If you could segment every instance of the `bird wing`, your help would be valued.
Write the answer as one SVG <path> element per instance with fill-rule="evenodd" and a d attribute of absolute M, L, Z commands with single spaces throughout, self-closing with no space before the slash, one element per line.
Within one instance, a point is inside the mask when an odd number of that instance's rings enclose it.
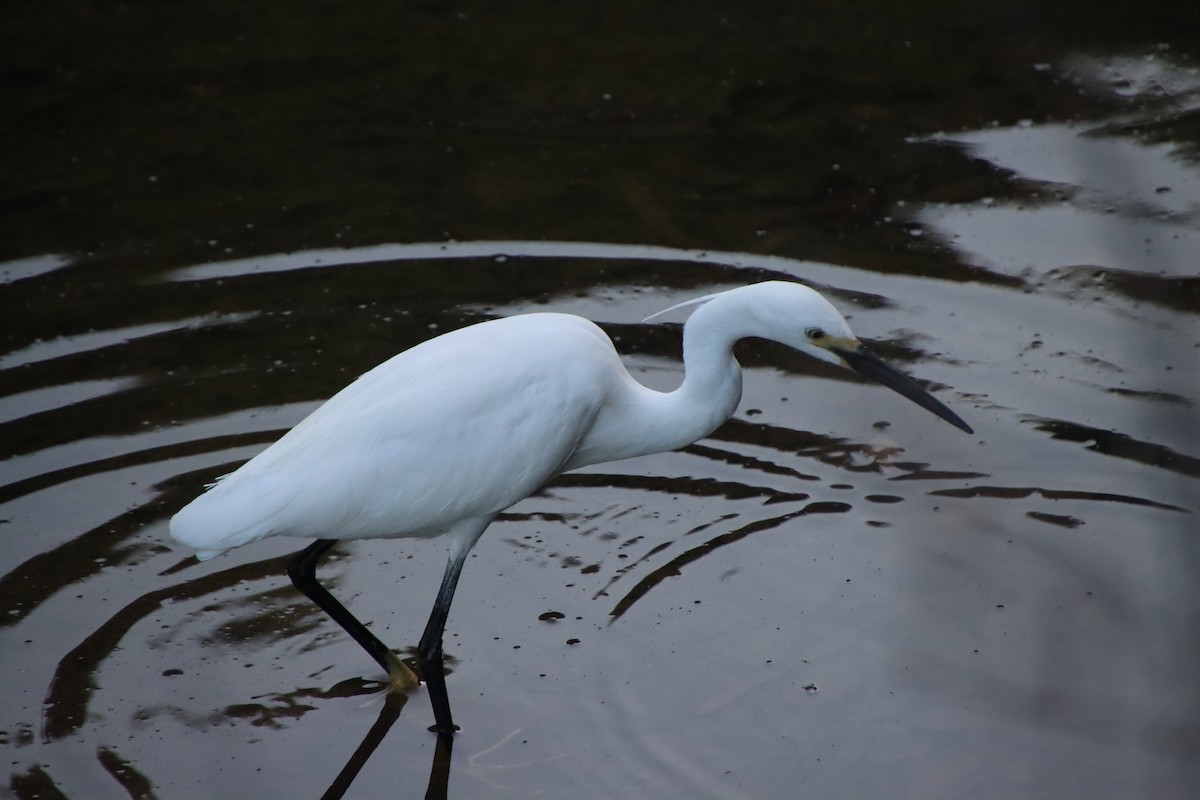
<path fill-rule="evenodd" d="M 538 314 L 481 324 L 437 338 L 390 359 L 355 381 L 259 455 L 219 481 L 172 520 L 172 535 L 208 555 L 268 536 L 281 534 L 317 538 L 359 538 L 435 535 L 459 519 L 497 513 L 532 493 L 562 469 L 593 423 L 619 361 L 607 337 L 592 324 L 575 316 Z"/>

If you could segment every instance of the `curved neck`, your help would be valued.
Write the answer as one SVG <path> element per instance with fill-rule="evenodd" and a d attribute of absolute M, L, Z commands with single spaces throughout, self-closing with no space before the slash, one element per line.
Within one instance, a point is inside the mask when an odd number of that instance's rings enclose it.
<path fill-rule="evenodd" d="M 742 396 L 742 371 L 733 353 L 733 346 L 746 334 L 729 324 L 735 320 L 718 298 L 699 307 L 685 323 L 683 333 L 683 354 L 685 377 L 680 387 L 664 396 L 662 412 L 670 419 L 677 419 L 676 432 L 680 439 L 672 448 L 684 446 L 710 434 L 734 413 Z"/>
<path fill-rule="evenodd" d="M 684 381 L 675 391 L 659 392 L 643 386 L 627 375 L 621 390 L 600 413 L 566 469 L 592 464 L 673 450 L 690 444 L 710 434 L 733 414 L 741 398 L 742 388 L 741 368 L 732 353 L 733 345 L 746 334 L 734 327 L 736 317 L 718 298 L 698 308 L 684 326 L 683 339 Z"/>

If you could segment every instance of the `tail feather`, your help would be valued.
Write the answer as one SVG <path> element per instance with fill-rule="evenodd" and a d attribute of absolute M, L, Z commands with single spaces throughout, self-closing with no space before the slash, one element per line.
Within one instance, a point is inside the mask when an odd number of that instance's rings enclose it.
<path fill-rule="evenodd" d="M 196 549 L 196 557 L 201 560 L 210 559 L 228 550 L 281 532 L 281 515 L 277 512 L 288 505 L 288 498 L 280 496 L 285 487 L 272 480 L 269 473 L 238 475 L 236 480 L 220 480 L 178 512 L 170 521 L 170 534 L 175 540 Z"/>

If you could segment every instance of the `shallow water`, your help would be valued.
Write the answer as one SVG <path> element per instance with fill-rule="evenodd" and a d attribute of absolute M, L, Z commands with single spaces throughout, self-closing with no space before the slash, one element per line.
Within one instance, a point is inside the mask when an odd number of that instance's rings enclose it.
<path fill-rule="evenodd" d="M 366 17 L 207 5 L 99 10 L 53 3 L 22 11 L 6 36 L 7 152 L 15 153 L 0 240 L 0 299 L 6 312 L 0 368 L 1 671 L 6 688 L 0 723 L 12 797 L 440 796 L 463 797 L 1186 797 L 1200 781 L 1198 446 L 1200 168 L 1196 164 L 1200 71 L 1177 33 L 1195 9 L 1181 4 L 1160 21 L 1088 8 L 1086 28 L 1022 8 L 953 14 L 919 7 L 919 19 L 757 8 L 684 18 L 653 11 L 409 7 Z M 167 537 L 166 520 L 210 481 L 260 450 L 360 372 L 424 338 L 486 318 L 553 308 L 601 322 L 640 381 L 664 390 L 678 382 L 678 315 L 643 325 L 644 316 L 692 296 L 770 277 L 796 278 L 822 289 L 881 354 L 923 381 L 977 430 L 968 437 L 895 395 L 761 342 L 744 344 L 745 398 L 732 421 L 689 449 L 566 474 L 498 519 L 469 559 L 447 630 L 448 682 L 459 733 L 450 760 L 436 752 L 424 690 L 385 704 L 373 662 L 291 588 L 283 570 L 298 541 L 268 540 L 201 564 Z M 391 645 L 411 655 L 445 561 L 441 541 L 339 545 L 321 572 L 334 592 Z"/>

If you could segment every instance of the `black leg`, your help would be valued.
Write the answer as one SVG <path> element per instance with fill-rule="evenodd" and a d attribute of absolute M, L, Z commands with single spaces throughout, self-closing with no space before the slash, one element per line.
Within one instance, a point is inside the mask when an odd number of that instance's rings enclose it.
<path fill-rule="evenodd" d="M 295 556 L 289 564 L 288 573 L 295 587 L 322 609 L 362 646 L 367 652 L 388 674 L 394 686 L 399 687 L 412 684 L 413 678 L 411 671 L 394 653 L 375 636 L 316 580 L 316 567 L 321 557 L 335 544 L 337 540 L 317 540 Z"/>
<path fill-rule="evenodd" d="M 461 547 L 461 552 L 453 553 L 448 561 L 441 585 L 430 617 L 418 646 L 418 661 L 422 679 L 426 682 L 435 718 L 435 725 L 431 729 L 442 735 L 451 735 L 457 730 L 453 722 L 445 682 L 442 643 L 442 638 L 450 607 L 460 574 L 470 547 Z"/>

